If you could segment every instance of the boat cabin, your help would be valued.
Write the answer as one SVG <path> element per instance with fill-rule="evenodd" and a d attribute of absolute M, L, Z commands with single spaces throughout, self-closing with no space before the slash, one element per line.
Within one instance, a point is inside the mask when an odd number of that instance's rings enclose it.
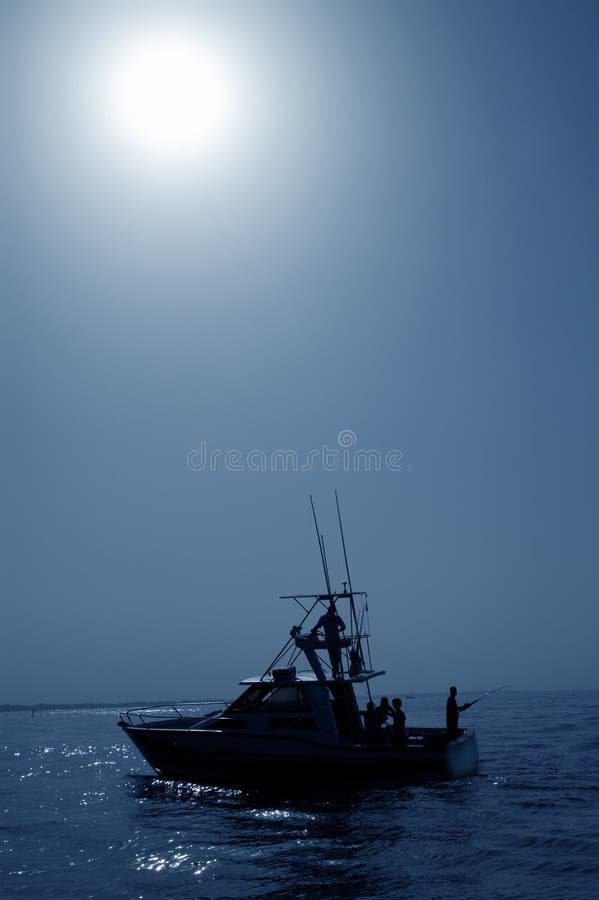
<path fill-rule="evenodd" d="M 241 684 L 247 686 L 241 695 L 229 705 L 217 719 L 207 727 L 230 730 L 247 729 L 263 733 L 287 731 L 300 732 L 320 732 L 330 738 L 360 743 L 363 739 L 364 729 L 352 683 L 348 680 L 336 680 L 318 681 L 312 673 L 296 674 L 295 667 L 284 672 L 275 672 L 268 681 L 258 677 L 244 680 Z"/>

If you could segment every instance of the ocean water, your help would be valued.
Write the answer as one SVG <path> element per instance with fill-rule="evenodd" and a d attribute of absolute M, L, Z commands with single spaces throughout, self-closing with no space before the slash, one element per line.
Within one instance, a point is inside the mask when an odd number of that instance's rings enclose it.
<path fill-rule="evenodd" d="M 462 724 L 476 727 L 481 759 L 480 775 L 461 781 L 410 786 L 334 789 L 325 787 L 234 790 L 158 780 L 116 724 L 118 709 L 0 714 L 0 896 L 8 898 L 129 898 L 135 900 L 182 898 L 486 898 L 599 898 L 599 691 L 548 693 L 505 691 L 487 698 L 462 716 Z M 425 695 L 403 700 L 409 724 L 442 725 L 445 695 Z"/>

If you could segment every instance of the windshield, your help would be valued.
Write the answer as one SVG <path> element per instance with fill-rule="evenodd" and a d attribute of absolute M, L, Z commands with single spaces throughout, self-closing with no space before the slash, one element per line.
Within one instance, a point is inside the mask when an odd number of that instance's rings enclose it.
<path fill-rule="evenodd" d="M 300 685 L 283 686 L 255 685 L 244 692 L 230 707 L 230 711 L 265 711 L 269 712 L 280 711 L 290 711 L 307 710 L 309 707 Z"/>

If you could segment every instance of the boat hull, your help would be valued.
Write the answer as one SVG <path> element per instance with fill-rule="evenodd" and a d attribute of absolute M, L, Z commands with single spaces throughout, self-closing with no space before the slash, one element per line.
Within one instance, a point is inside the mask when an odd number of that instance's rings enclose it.
<path fill-rule="evenodd" d="M 342 782 L 385 779 L 401 783 L 434 779 L 452 779 L 470 776 L 478 772 L 478 751 L 475 732 L 466 730 L 455 742 L 447 742 L 443 731 L 435 729 L 427 729 L 426 740 L 411 742 L 407 749 L 398 750 L 388 746 L 371 746 L 363 744 L 329 743 L 290 735 L 230 734 L 212 730 L 192 730 L 134 727 L 122 723 L 123 729 L 151 766 L 162 777 L 206 783 L 246 783 L 253 780 L 292 779 L 296 780 L 321 778 L 327 781 Z"/>

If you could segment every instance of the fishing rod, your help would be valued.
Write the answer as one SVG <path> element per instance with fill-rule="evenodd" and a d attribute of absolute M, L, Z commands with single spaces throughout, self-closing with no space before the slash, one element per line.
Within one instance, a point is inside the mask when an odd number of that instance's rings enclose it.
<path fill-rule="evenodd" d="M 468 704 L 468 708 L 469 708 L 476 703 L 483 699 L 483 698 L 503 689 L 511 687 L 510 683 L 485 692 L 480 696 Z"/>

